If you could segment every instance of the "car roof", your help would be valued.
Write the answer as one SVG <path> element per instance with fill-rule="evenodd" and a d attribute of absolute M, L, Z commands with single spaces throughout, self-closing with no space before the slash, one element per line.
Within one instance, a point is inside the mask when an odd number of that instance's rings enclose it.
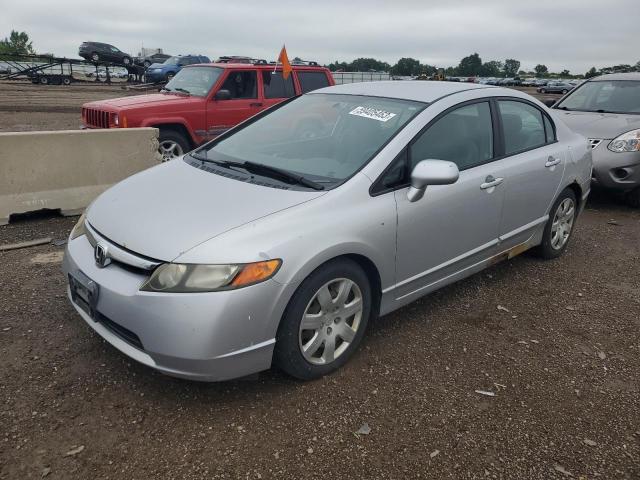
<path fill-rule="evenodd" d="M 492 86 L 460 82 L 425 81 L 415 80 L 405 80 L 403 81 L 394 81 L 362 82 L 338 85 L 324 88 L 313 91 L 312 94 L 323 93 L 357 95 L 392 98 L 431 103 L 445 96 L 456 93 L 470 90 L 496 88 Z"/>
<path fill-rule="evenodd" d="M 621 80 L 640 80 L 640 72 L 630 72 L 628 73 L 619 73 L 607 74 L 592 78 L 588 81 L 598 81 Z"/>

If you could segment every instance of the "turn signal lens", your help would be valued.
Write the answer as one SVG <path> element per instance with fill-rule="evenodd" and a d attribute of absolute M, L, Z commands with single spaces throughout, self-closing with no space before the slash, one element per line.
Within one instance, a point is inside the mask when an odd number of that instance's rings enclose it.
<path fill-rule="evenodd" d="M 281 264 L 281 260 L 276 259 L 267 261 L 246 264 L 232 282 L 231 285 L 235 287 L 240 287 L 260 282 L 269 278 L 276 273 Z"/>

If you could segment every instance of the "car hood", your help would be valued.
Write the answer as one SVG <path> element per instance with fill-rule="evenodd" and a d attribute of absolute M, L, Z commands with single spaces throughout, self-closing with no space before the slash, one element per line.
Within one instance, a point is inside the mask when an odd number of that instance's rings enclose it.
<path fill-rule="evenodd" d="M 136 107 L 143 105 L 158 104 L 163 104 L 163 106 L 168 106 L 174 104 L 185 106 L 185 102 L 192 103 L 200 105 L 202 101 L 201 97 L 181 95 L 166 93 L 157 93 L 155 94 L 137 95 L 133 96 L 102 100 L 85 104 L 84 106 L 90 108 L 100 108 L 106 106 L 114 107 L 119 109 L 123 108 Z"/>
<path fill-rule="evenodd" d="M 613 139 L 623 133 L 640 128 L 640 115 L 615 114 L 573 111 L 563 111 L 559 109 L 553 109 L 554 113 L 563 120 L 566 125 L 574 131 L 588 138 L 603 139 Z"/>
<path fill-rule="evenodd" d="M 97 198 L 87 210 L 87 220 L 92 227 L 109 240 L 133 252 L 162 261 L 171 261 L 190 249 L 218 235 L 269 215 L 321 196 L 323 192 L 285 190 L 247 183 L 218 175 L 192 166 L 180 158 L 157 166 L 132 176 L 110 188 Z"/>

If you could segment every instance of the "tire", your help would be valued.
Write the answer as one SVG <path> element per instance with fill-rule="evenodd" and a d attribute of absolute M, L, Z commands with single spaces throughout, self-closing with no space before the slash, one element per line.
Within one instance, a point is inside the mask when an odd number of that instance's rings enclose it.
<path fill-rule="evenodd" d="M 561 193 L 552 206 L 543 234 L 542 242 L 537 248 L 537 252 L 540 257 L 544 259 L 554 259 L 560 257 L 566 249 L 574 229 L 577 216 L 577 210 L 578 208 L 576 196 L 572 189 L 566 187 Z M 559 223 L 556 228 L 556 221 Z M 558 240 L 558 236 L 563 237 Z M 565 208 L 568 204 L 569 209 Z M 570 218 L 568 215 L 570 211 Z"/>
<path fill-rule="evenodd" d="M 161 162 L 169 161 L 178 158 L 191 150 L 189 141 L 182 133 L 169 129 L 160 129 L 159 136 L 159 142 L 158 153 L 161 158 Z"/>
<path fill-rule="evenodd" d="M 545 94 L 546 94 L 546 89 L 542 89 L 541 88 L 540 93 Z"/>
<path fill-rule="evenodd" d="M 46 76 L 43 76 L 39 77 L 39 83 L 42 85 L 48 85 L 49 83 L 49 78 Z"/>
<path fill-rule="evenodd" d="M 93 52 L 91 55 L 91 59 L 93 62 L 97 62 L 101 59 L 100 58 L 97 52 Z"/>
<path fill-rule="evenodd" d="M 636 187 L 635 189 L 631 191 L 626 194 L 625 199 L 628 205 L 633 208 L 640 208 L 640 187 Z"/>
<path fill-rule="evenodd" d="M 62 80 L 62 84 L 65 85 L 71 85 L 72 81 L 70 77 L 64 77 Z"/>
<path fill-rule="evenodd" d="M 149 68 L 149 67 L 151 64 L 151 62 L 147 61 L 145 61 L 144 60 L 143 65 L 145 69 Z"/>
<path fill-rule="evenodd" d="M 122 61 L 123 65 L 127 66 L 131 65 L 131 58 L 127 57 L 124 57 Z"/>
<path fill-rule="evenodd" d="M 568 90 L 564 89 L 566 90 L 562 90 L 562 94 L 564 95 L 568 93 Z"/>
<path fill-rule="evenodd" d="M 336 259 L 318 268 L 302 282 L 288 304 L 278 329 L 274 354 L 274 363 L 286 373 L 298 379 L 305 380 L 316 379 L 332 372 L 343 366 L 357 349 L 365 333 L 368 322 L 372 313 L 372 293 L 370 283 L 364 270 L 354 261 L 347 259 Z M 303 318 L 308 315 L 311 320 L 308 330 L 301 327 Z M 333 350 L 326 348 L 328 344 L 333 344 Z M 319 295 L 325 298 L 323 302 L 318 299 Z M 341 298 L 340 291 L 346 292 Z M 308 348 L 305 352 L 303 345 Z"/>
<path fill-rule="evenodd" d="M 169 72 L 165 75 L 165 79 L 167 82 L 171 80 L 175 75 L 175 73 L 173 72 Z"/>

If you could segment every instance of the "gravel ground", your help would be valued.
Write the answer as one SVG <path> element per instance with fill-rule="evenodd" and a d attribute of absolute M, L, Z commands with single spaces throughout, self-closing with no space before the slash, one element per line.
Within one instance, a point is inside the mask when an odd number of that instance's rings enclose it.
<path fill-rule="evenodd" d="M 372 323 L 359 352 L 341 371 L 317 381 L 302 384 L 272 370 L 248 379 L 218 384 L 193 383 L 165 377 L 123 356 L 88 328 L 65 299 L 65 280 L 59 270 L 63 248 L 49 245 L 0 253 L 0 479 L 51 478 L 372 478 L 639 479 L 640 470 L 640 211 L 633 211 L 602 195 L 590 201 L 564 257 L 547 263 L 525 254 L 442 290 Z M 74 218 L 27 219 L 0 228 L 0 244 L 46 236 L 65 238 L 74 223 Z"/>

